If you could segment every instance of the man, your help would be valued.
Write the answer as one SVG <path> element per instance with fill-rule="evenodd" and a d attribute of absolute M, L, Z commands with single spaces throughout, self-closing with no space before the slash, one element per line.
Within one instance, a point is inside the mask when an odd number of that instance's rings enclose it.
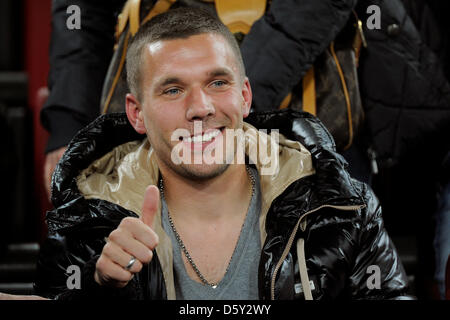
<path fill-rule="evenodd" d="M 157 16 L 142 27 L 132 40 L 127 56 L 127 74 L 131 93 L 126 96 L 126 114 L 112 114 L 101 117 L 82 130 L 72 142 L 56 170 L 52 192 L 55 209 L 48 213 L 49 236 L 41 251 L 35 286 L 38 294 L 57 299 L 101 298 L 156 299 L 382 299 L 407 298 L 407 282 L 402 265 L 383 225 L 379 204 L 367 186 L 350 178 L 329 134 L 317 119 L 307 114 L 289 111 L 249 115 L 252 93 L 234 37 L 220 21 L 201 10 L 177 9 Z M 82 270 L 80 283 L 71 284 L 68 268 L 75 264 Z M 261 129 L 280 129 L 281 135 L 256 130 L 245 118 Z M 239 149 L 244 139 L 246 149 L 243 163 Z"/>

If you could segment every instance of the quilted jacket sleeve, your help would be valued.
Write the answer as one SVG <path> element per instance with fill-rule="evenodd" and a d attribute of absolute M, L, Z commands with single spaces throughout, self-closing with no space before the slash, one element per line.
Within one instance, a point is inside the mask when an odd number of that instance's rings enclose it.
<path fill-rule="evenodd" d="M 355 265 L 350 280 L 351 293 L 354 299 L 361 299 L 366 300 L 377 299 L 413 299 L 414 297 L 408 295 L 408 280 L 399 256 L 394 245 L 385 228 L 382 217 L 382 212 L 380 204 L 373 192 L 367 185 L 362 185 L 363 191 L 367 206 L 362 216 L 361 226 L 362 230 L 359 240 L 359 253 L 356 258 Z"/>
<path fill-rule="evenodd" d="M 46 152 L 48 152 L 68 144 L 77 131 L 86 125 L 99 115 L 100 99 L 103 81 L 113 52 L 114 38 L 114 29 L 116 22 L 116 17 L 126 0 L 115 0 L 106 2 L 99 0 L 52 0 L 52 28 L 49 55 L 50 70 L 48 78 L 49 96 L 41 112 L 41 121 L 43 125 L 50 133 Z M 68 8 L 74 5 L 79 8 L 80 29 L 70 29 L 67 24 L 72 12 Z"/>
<path fill-rule="evenodd" d="M 353 0 L 332 0 L 312 1 L 290 0 L 274 0 L 265 16 L 254 23 L 249 33 L 242 42 L 241 49 L 247 74 L 252 85 L 253 97 L 253 107 L 255 111 L 264 111 L 277 109 L 281 102 L 291 90 L 293 86 L 297 84 L 319 56 L 344 27 L 357 1 Z"/>
<path fill-rule="evenodd" d="M 41 249 L 38 259 L 36 276 L 34 285 L 36 294 L 53 299 L 62 300 L 119 299 L 131 300 L 136 299 L 142 299 L 142 292 L 139 282 L 139 273 L 125 287 L 120 289 L 103 287 L 99 286 L 94 280 L 95 265 L 105 243 L 105 239 L 114 228 L 117 221 L 113 222 L 103 218 L 91 218 L 81 222 L 77 221 L 78 217 L 74 217 L 72 222 L 64 217 L 64 213 L 57 215 L 58 209 L 46 214 L 49 225 L 49 234 Z M 72 224 L 66 227 L 61 223 Z"/>

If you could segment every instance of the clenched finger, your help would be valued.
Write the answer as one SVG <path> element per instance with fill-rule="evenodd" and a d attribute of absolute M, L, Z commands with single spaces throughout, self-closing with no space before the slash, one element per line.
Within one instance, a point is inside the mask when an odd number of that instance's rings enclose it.
<path fill-rule="evenodd" d="M 151 249 L 136 239 L 127 231 L 117 229 L 110 234 L 108 243 L 113 242 L 118 246 L 125 252 L 133 256 L 143 263 L 147 263 L 150 262 L 153 256 Z"/>
<path fill-rule="evenodd" d="M 159 241 L 158 235 L 154 231 L 152 228 L 147 225 L 137 218 L 126 218 L 122 220 L 120 225 L 120 229 L 123 229 L 132 234 L 135 239 L 142 243 L 150 249 L 153 250 L 157 245 Z"/>
<path fill-rule="evenodd" d="M 112 261 L 105 255 L 101 255 L 96 264 L 96 268 L 99 278 L 100 283 L 108 283 L 113 282 L 118 283 L 122 283 L 126 284 L 128 282 L 133 278 L 133 274 L 117 264 Z"/>
<path fill-rule="evenodd" d="M 103 247 L 103 254 L 107 257 L 113 262 L 117 264 L 123 268 L 127 268 L 126 267 L 134 256 L 126 252 L 115 243 L 110 241 Z M 137 257 L 131 268 L 128 269 L 129 272 L 134 273 L 139 273 L 142 268 L 142 264 Z"/>

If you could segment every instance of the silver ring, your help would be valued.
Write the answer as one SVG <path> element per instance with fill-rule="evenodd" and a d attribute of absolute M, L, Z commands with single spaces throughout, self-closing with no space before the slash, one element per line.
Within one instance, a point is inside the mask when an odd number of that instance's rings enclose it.
<path fill-rule="evenodd" d="M 131 258 L 128 263 L 124 268 L 125 270 L 129 271 L 132 267 L 136 261 L 136 258 L 133 256 L 131 256 Z"/>

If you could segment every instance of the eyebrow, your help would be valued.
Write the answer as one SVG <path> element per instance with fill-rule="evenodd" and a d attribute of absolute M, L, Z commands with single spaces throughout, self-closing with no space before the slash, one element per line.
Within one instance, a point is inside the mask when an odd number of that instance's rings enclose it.
<path fill-rule="evenodd" d="M 159 89 L 168 85 L 175 84 L 184 84 L 184 82 L 181 78 L 174 76 L 170 76 L 172 77 L 164 78 L 154 87 Z M 226 77 L 233 77 L 233 75 L 231 71 L 226 68 L 217 68 L 207 73 L 208 77 L 212 78 L 215 77 L 225 76 Z"/>
<path fill-rule="evenodd" d="M 171 84 L 176 84 L 183 83 L 183 82 L 180 78 L 176 77 L 167 77 L 169 78 L 162 79 L 156 86 L 156 88 L 160 88 Z"/>
<path fill-rule="evenodd" d="M 233 77 L 233 75 L 231 71 L 225 68 L 219 68 L 209 72 L 208 71 L 208 76 L 213 77 L 224 76 Z"/>

